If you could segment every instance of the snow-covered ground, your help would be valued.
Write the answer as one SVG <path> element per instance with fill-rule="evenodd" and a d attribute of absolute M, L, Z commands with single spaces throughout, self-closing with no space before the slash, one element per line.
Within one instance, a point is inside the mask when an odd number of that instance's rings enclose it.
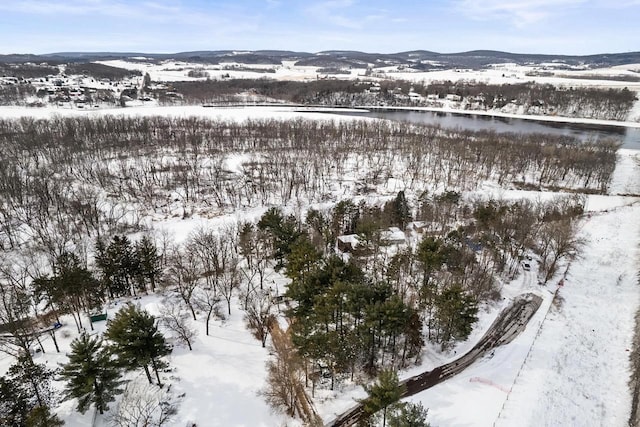
<path fill-rule="evenodd" d="M 538 66 L 529 66 L 514 64 L 498 64 L 490 68 L 479 70 L 459 70 L 453 69 L 425 72 L 413 72 L 391 71 L 384 74 L 387 78 L 392 78 L 419 82 L 444 81 L 448 80 L 453 81 L 463 80 L 481 82 L 491 84 L 514 84 L 532 81 L 544 84 L 571 86 L 589 86 L 621 88 L 626 87 L 632 90 L 640 90 L 640 82 L 610 80 L 603 77 L 622 77 L 626 76 L 637 77 L 637 73 L 629 72 L 638 65 L 628 65 L 617 67 L 609 67 L 600 69 L 580 70 L 550 70 L 551 76 L 528 74 L 538 71 L 544 71 Z M 597 76 L 604 76 L 599 80 Z M 591 78 L 583 78 L 587 75 Z"/>
<path fill-rule="evenodd" d="M 583 255 L 572 264 L 565 285 L 560 292 L 558 305 L 552 309 L 509 395 L 496 425 L 545 426 L 571 425 L 578 426 L 622 426 L 627 424 L 631 405 L 628 383 L 630 375 L 629 357 L 634 327 L 634 317 L 639 301 L 636 275 L 639 267 L 638 243 L 640 239 L 640 203 L 637 199 L 635 204 L 592 216 L 584 221 L 580 236 L 587 242 Z"/>
<path fill-rule="evenodd" d="M 466 80 L 493 84 L 518 83 L 533 81 L 555 85 L 576 86 L 626 87 L 632 90 L 640 90 L 640 82 L 610 80 L 611 77 L 638 77 L 637 71 L 640 65 L 632 64 L 594 69 L 566 69 L 559 64 L 520 65 L 512 63 L 505 63 L 477 70 L 465 69 L 451 69 L 431 71 L 415 71 L 393 66 L 372 68 L 372 76 L 367 76 L 365 67 L 345 70 L 345 74 L 337 74 L 331 76 L 340 79 L 352 79 L 356 78 L 370 80 L 397 79 L 421 82 Z M 177 61 L 167 61 L 159 63 L 122 60 L 99 61 L 106 65 L 149 73 L 153 81 L 203 80 L 207 77 L 192 78 L 187 75 L 190 70 L 204 71 L 211 78 L 221 78 L 226 75 L 230 78 L 260 78 L 265 77 L 278 80 L 314 80 L 324 75 L 317 66 L 297 66 L 294 61 L 285 61 L 281 64 L 240 64 L 232 62 L 210 65 Z M 545 75 L 535 75 L 536 71 Z"/>
<path fill-rule="evenodd" d="M 163 382 L 170 386 L 171 393 L 179 404 L 179 412 L 169 425 L 183 427 L 190 422 L 205 427 L 225 427 L 229 426 L 266 427 L 283 425 L 287 422 L 292 426 L 293 420 L 273 413 L 258 393 L 264 386 L 266 375 L 265 364 L 269 357 L 269 351 L 246 330 L 238 301 L 232 300 L 232 313 L 225 321 L 211 320 L 210 335 L 206 337 L 203 318 L 191 323 L 199 332 L 193 344 L 193 351 L 177 346 L 168 358 L 170 371 L 161 375 Z M 42 341 L 46 354 L 38 353 L 34 359 L 52 368 L 66 361 L 65 353 L 69 352 L 71 340 L 78 335 L 72 318 L 66 315 L 63 319 L 64 326 L 55 333 L 62 353 L 56 353 L 50 337 Z M 75 411 L 75 400 L 61 403 L 58 413 L 68 427 L 91 427 L 94 415 L 93 407 L 84 415 Z M 157 315 L 162 298 L 159 294 L 128 300 Z M 117 402 L 109 405 L 110 411 L 96 418 L 95 426 L 109 426 L 109 417 L 117 406 Z M 116 305 L 112 305 L 106 309 L 110 318 L 127 301 L 123 299 Z M 4 355 L 0 360 L 0 372 L 5 372 L 12 360 Z M 126 377 L 147 381 L 142 370 L 133 372 Z M 96 322 L 96 333 L 103 333 L 106 326 L 104 322 Z"/>
<path fill-rule="evenodd" d="M 640 195 L 640 150 L 619 149 L 618 154 L 618 161 L 614 172 L 609 190 L 609 194 L 621 194 Z"/>
<path fill-rule="evenodd" d="M 163 115 L 175 117 L 202 117 L 214 119 L 229 120 L 262 119 L 278 119 L 283 120 L 299 118 L 330 120 L 349 120 L 360 119 L 362 118 L 342 115 L 338 113 L 357 110 L 324 108 L 320 109 L 310 109 L 302 107 L 275 106 L 259 107 L 219 107 L 185 106 L 138 106 L 123 108 L 109 108 L 94 110 L 83 110 L 53 106 L 41 108 L 20 107 L 0 106 L 0 119 L 6 119 L 26 117 L 31 117 L 37 119 L 48 119 L 60 116 L 89 117 L 103 115 L 138 116 L 150 116 Z M 330 113 L 335 110 L 335 114 Z"/>

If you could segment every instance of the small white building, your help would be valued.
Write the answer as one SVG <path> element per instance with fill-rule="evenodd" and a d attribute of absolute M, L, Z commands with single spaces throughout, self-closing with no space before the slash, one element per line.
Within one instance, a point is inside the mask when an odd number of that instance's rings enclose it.
<path fill-rule="evenodd" d="M 350 235 L 342 235 L 337 237 L 336 245 L 338 250 L 344 253 L 347 253 L 352 251 L 358 246 L 359 242 L 358 236 L 355 233 Z"/>
<path fill-rule="evenodd" d="M 397 227 L 389 227 L 388 229 L 381 232 L 381 239 L 384 245 L 393 245 L 402 244 L 406 243 L 406 237 L 404 232 Z"/>

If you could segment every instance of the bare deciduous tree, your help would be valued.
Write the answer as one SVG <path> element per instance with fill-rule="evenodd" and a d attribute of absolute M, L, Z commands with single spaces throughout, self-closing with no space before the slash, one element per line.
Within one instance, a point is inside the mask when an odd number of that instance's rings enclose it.
<path fill-rule="evenodd" d="M 220 294 L 224 298 L 227 303 L 227 309 L 229 316 L 231 313 L 231 299 L 235 291 L 239 286 L 241 278 L 239 268 L 239 257 L 237 251 L 237 245 L 235 239 L 236 233 L 231 230 L 224 230 L 220 236 L 219 276 L 216 285 Z"/>
<path fill-rule="evenodd" d="M 542 259 L 541 270 L 545 276 L 543 281 L 545 284 L 554 276 L 557 271 L 560 260 L 569 256 L 575 256 L 580 249 L 584 244 L 584 240 L 576 237 L 576 222 L 569 219 L 565 219 L 545 224 L 541 231 L 541 250 L 540 254 Z"/>
<path fill-rule="evenodd" d="M 218 294 L 216 287 L 212 287 L 205 285 L 199 285 L 195 292 L 195 305 L 206 314 L 205 327 L 206 335 L 209 336 L 210 322 L 211 319 L 214 315 L 220 318 L 224 316 L 219 311 L 221 298 Z"/>
<path fill-rule="evenodd" d="M 173 334 L 175 339 L 182 344 L 187 346 L 190 351 L 192 350 L 192 345 L 193 339 L 197 336 L 197 332 L 189 323 L 189 314 L 183 310 L 180 306 L 169 301 L 165 301 L 160 310 L 162 324 Z"/>
<path fill-rule="evenodd" d="M 110 418 L 110 424 L 114 427 L 162 427 L 168 425 L 177 412 L 178 404 L 169 391 L 143 382 L 132 381 L 126 386 L 121 400 L 113 415 Z"/>
<path fill-rule="evenodd" d="M 265 347 L 267 338 L 269 334 L 272 325 L 276 320 L 275 316 L 272 312 L 273 302 L 270 294 L 264 290 L 256 290 L 250 294 L 247 300 L 248 304 L 246 308 L 245 319 L 249 328 L 255 337 L 261 341 L 262 347 Z"/>
<path fill-rule="evenodd" d="M 193 298 L 195 290 L 198 284 L 198 279 L 201 274 L 201 268 L 196 257 L 193 253 L 182 248 L 175 248 L 175 249 L 170 259 L 166 277 L 167 283 L 174 290 L 191 313 L 194 320 L 196 320 L 196 315 Z"/>
<path fill-rule="evenodd" d="M 284 340 L 274 347 L 276 351 L 275 359 L 267 362 L 267 385 L 260 393 L 269 405 L 276 410 L 282 411 L 291 416 L 295 416 L 299 403 L 299 396 L 297 391 L 302 385 L 301 362 L 294 347 L 289 340 Z"/>
<path fill-rule="evenodd" d="M 31 357 L 31 347 L 35 342 L 39 342 L 37 331 L 38 325 L 34 318 L 33 303 L 29 290 L 26 270 L 15 264 L 1 263 L 0 268 L 0 322 L 2 329 L 0 333 L 0 350 L 14 357 L 25 356 L 33 363 Z"/>

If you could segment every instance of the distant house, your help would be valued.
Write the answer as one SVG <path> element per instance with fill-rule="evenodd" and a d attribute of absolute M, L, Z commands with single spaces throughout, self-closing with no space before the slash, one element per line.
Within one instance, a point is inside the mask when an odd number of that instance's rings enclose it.
<path fill-rule="evenodd" d="M 429 223 L 428 223 L 424 221 L 414 221 L 407 224 L 407 230 L 420 234 L 424 233 L 429 227 Z"/>
<path fill-rule="evenodd" d="M 447 100 L 456 102 L 460 102 L 462 99 L 463 98 L 459 95 L 455 94 L 447 94 L 446 97 Z"/>
<path fill-rule="evenodd" d="M 402 244 L 406 243 L 406 237 L 403 231 L 396 227 L 389 227 L 388 229 L 381 232 L 381 239 L 384 245 L 393 245 Z"/>
<path fill-rule="evenodd" d="M 338 250 L 344 253 L 348 253 L 353 251 L 359 243 L 359 240 L 357 234 L 352 234 L 350 235 L 343 235 L 337 237 L 336 245 Z"/>

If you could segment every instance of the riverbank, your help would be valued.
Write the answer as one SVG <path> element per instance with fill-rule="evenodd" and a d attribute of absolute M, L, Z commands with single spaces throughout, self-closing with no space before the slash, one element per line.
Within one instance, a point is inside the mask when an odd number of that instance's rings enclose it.
<path fill-rule="evenodd" d="M 640 122 L 607 120 L 583 118 L 577 118 L 558 116 L 529 115 L 508 113 L 492 110 L 487 111 L 483 110 L 471 110 L 442 107 L 413 107 L 391 106 L 355 106 L 356 109 L 372 111 L 390 111 L 388 112 L 399 111 L 428 112 L 439 113 L 446 113 L 469 116 L 475 116 L 494 117 L 525 120 L 540 122 L 544 122 L 574 124 L 581 124 L 599 126 L 606 126 L 632 128 L 640 128 Z"/>
<path fill-rule="evenodd" d="M 94 110 L 54 107 L 0 106 L 0 118 L 13 118 L 31 116 L 38 118 L 44 118 L 53 115 L 117 114 L 125 114 L 129 111 L 160 111 L 182 110 L 198 115 L 194 110 L 205 108 L 212 111 L 222 110 L 254 109 L 258 111 L 271 110 L 279 112 L 286 112 L 308 114 L 316 113 L 351 114 L 365 114 L 371 112 L 420 112 L 443 113 L 465 116 L 476 116 L 515 119 L 539 122 L 590 125 L 601 127 L 635 128 L 640 130 L 640 121 L 621 121 L 555 116 L 532 115 L 508 113 L 492 110 L 472 110 L 443 107 L 393 106 L 375 106 L 371 105 L 353 106 L 334 106 L 291 104 L 233 104 L 229 105 L 221 104 L 162 106 L 152 104 L 123 107 L 102 108 Z"/>

